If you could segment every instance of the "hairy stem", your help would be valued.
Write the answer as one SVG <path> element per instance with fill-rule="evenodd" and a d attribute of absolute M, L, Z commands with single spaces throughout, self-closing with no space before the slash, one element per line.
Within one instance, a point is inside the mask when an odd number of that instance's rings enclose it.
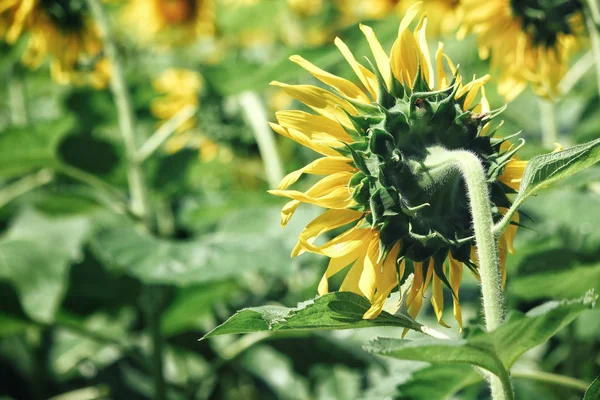
<path fill-rule="evenodd" d="M 460 171 L 466 184 L 475 236 L 481 281 L 482 301 L 487 330 L 491 332 L 500 326 L 504 317 L 504 300 L 501 285 L 501 276 L 497 248 L 497 241 L 493 231 L 493 221 L 486 176 L 483 166 L 477 156 L 470 152 L 462 150 L 451 151 L 441 148 L 433 148 L 429 150 L 438 165 L 445 164 Z M 504 380 L 505 386 L 497 376 L 489 374 L 489 378 L 493 400 L 511 400 L 514 396 L 508 377 Z"/>
<path fill-rule="evenodd" d="M 141 164 L 137 156 L 137 146 L 135 126 L 135 118 L 119 54 L 112 38 L 111 31 L 108 19 L 99 0 L 87 0 L 90 8 L 99 28 L 106 54 L 111 63 L 111 74 L 110 85 L 117 108 L 120 131 L 123 140 L 128 161 L 128 177 L 131 199 L 131 206 L 132 213 L 141 219 L 147 227 L 151 227 L 151 213 L 150 213 L 145 180 Z"/>
<path fill-rule="evenodd" d="M 273 133 L 265 122 L 268 119 L 262 102 L 256 93 L 252 92 L 244 92 L 239 97 L 239 101 L 245 117 L 255 136 L 264 165 L 265 172 L 269 186 L 272 188 L 276 188 L 283 177 L 283 171 L 282 164 L 277 149 Z"/>

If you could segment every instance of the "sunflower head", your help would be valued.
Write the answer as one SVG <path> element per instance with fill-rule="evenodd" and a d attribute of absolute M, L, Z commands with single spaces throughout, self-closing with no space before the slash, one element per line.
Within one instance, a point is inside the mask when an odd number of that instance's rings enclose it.
<path fill-rule="evenodd" d="M 215 31 L 214 20 L 214 0 L 129 0 L 129 5 L 125 8 L 123 16 L 127 26 L 133 27 L 141 39 L 148 41 L 154 41 L 158 38 L 163 42 L 167 42 L 171 44 L 183 44 L 201 37 L 211 36 Z"/>
<path fill-rule="evenodd" d="M 96 26 L 88 16 L 85 0 L 30 0 L 26 1 L 14 0 L 6 0 L 0 3 L 0 33 L 8 43 L 14 43 L 22 37 L 25 32 L 29 33 L 27 40 L 27 48 L 23 56 L 23 62 L 34 69 L 47 59 L 50 60 L 52 78 L 59 83 L 68 84 L 90 85 L 99 88 L 105 87 L 109 79 L 110 65 L 102 54 L 102 48 Z"/>
<path fill-rule="evenodd" d="M 364 318 L 377 317 L 390 291 L 404 278 L 405 267 L 413 270 L 415 278 L 409 299 L 411 314 L 417 314 L 424 289 L 433 281 L 432 303 L 440 321 L 443 305 L 442 286 L 446 285 L 454 294 L 455 316 L 460 321 L 458 302 L 458 287 L 463 264 L 477 276 L 477 264 L 468 199 L 461 175 L 456 171 L 441 167 L 440 154 L 448 150 L 465 150 L 477 155 L 485 169 L 496 219 L 511 205 L 507 196 L 522 172 L 522 166 L 515 167 L 514 155 L 518 148 L 507 144 L 505 139 L 495 137 L 492 119 L 502 110 L 490 110 L 483 87 L 490 76 L 464 81 L 440 44 L 432 61 L 425 36 L 427 20 L 422 16 L 413 32 L 408 28 L 418 12 L 413 6 L 401 22 L 399 33 L 389 57 L 369 27 L 360 25 L 373 52 L 373 61 L 366 66 L 358 63 L 346 45 L 337 38 L 336 44 L 356 74 L 361 86 L 322 70 L 297 55 L 290 58 L 332 89 L 328 91 L 314 86 L 276 84 L 321 115 L 316 115 L 295 111 L 277 112 L 278 124 L 271 124 L 276 131 L 324 155 L 309 165 L 286 176 L 274 194 L 292 199 L 281 212 L 284 226 L 300 203 L 309 203 L 330 209 L 309 224 L 301 234 L 292 255 L 308 251 L 332 258 L 318 290 L 323 293 L 328 290 L 327 278 L 351 265 L 340 290 L 352 290 L 367 297 L 373 305 Z M 327 176 L 304 192 L 286 189 L 303 173 Z M 314 245 L 317 237 L 325 232 L 345 226 L 349 227 L 345 232 L 321 246 Z M 511 247 L 512 230 L 500 243 L 501 256 Z M 508 168 L 513 172 L 508 179 L 503 175 Z"/>
<path fill-rule="evenodd" d="M 459 33 L 460 38 L 471 32 L 477 34 L 480 57 L 485 58 L 491 57 L 492 67 L 500 72 L 500 79 L 498 89 L 509 101 L 520 93 L 529 83 L 538 95 L 549 97 L 557 96 L 557 85 L 568 68 L 570 56 L 577 47 L 579 33 L 582 29 L 581 16 L 582 6 L 580 0 L 491 0 L 487 3 L 476 0 L 461 0 L 460 7 L 463 17 Z"/>

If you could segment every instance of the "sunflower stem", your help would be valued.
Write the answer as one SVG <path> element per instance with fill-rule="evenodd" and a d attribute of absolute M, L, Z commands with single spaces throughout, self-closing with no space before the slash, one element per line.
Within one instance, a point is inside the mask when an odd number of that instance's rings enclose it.
<path fill-rule="evenodd" d="M 596 14 L 600 14 L 596 4 L 595 5 L 594 0 L 587 0 L 587 6 L 584 10 L 585 18 L 590 38 L 592 51 L 594 55 L 596 71 L 597 88 L 600 95 L 600 34 L 598 26 L 596 25 L 595 18 Z"/>
<path fill-rule="evenodd" d="M 262 101 L 256 93 L 248 91 L 239 95 L 238 99 L 246 120 L 251 127 L 257 142 L 264 166 L 266 177 L 270 188 L 276 188 L 283 177 L 283 167 L 277 149 L 275 139 L 273 133 L 265 122 L 268 120 Z"/>
<path fill-rule="evenodd" d="M 7 204 L 22 195 L 38 188 L 50 182 L 54 179 L 54 174 L 52 171 L 44 169 L 32 174 L 26 176 L 0 189 L 0 208 L 4 207 Z"/>
<path fill-rule="evenodd" d="M 117 108 L 120 130 L 128 162 L 128 179 L 131 197 L 131 206 L 132 213 L 141 219 L 147 227 L 151 227 L 151 217 L 144 175 L 141 163 L 137 156 L 137 145 L 135 127 L 135 118 L 120 57 L 112 37 L 110 25 L 107 17 L 99 0 L 86 0 L 98 25 L 101 38 L 102 38 L 106 54 L 111 63 L 111 74 L 110 85 Z"/>
<path fill-rule="evenodd" d="M 468 194 L 478 256 L 483 308 L 487 331 L 491 332 L 500 326 L 504 317 L 504 300 L 501 285 L 501 275 L 497 247 L 497 239 L 493 232 L 493 223 L 491 206 L 485 170 L 478 157 L 469 151 L 461 150 L 450 151 L 442 148 L 431 148 L 429 153 L 434 155 L 438 165 L 445 164 L 460 171 L 465 182 Z M 514 396 L 508 375 L 502 380 L 494 375 L 488 374 L 493 400 L 512 400 Z"/>
<path fill-rule="evenodd" d="M 97 23 L 107 57 L 111 62 L 112 67 L 110 85 L 117 108 L 120 129 L 128 164 L 128 178 L 131 201 L 130 208 L 132 213 L 141 220 L 145 229 L 151 232 L 153 227 L 153 217 L 148 195 L 142 164 L 138 154 L 135 125 L 135 117 L 120 57 L 112 37 L 109 21 L 99 0 L 86 0 L 89 6 L 93 16 Z M 154 392 L 154 399 L 159 400 L 166 400 L 166 384 L 163 369 L 163 339 L 160 326 L 164 292 L 163 288 L 158 286 L 149 286 L 145 298 L 147 326 L 152 342 L 152 361 Z"/>
<path fill-rule="evenodd" d="M 538 101 L 540 116 L 540 122 L 542 133 L 542 145 L 546 148 L 553 148 L 554 144 L 558 142 L 558 132 L 555 114 L 555 103 L 551 100 L 539 98 Z"/>
<path fill-rule="evenodd" d="M 29 116 L 27 104 L 27 99 L 25 86 L 22 77 L 15 66 L 12 71 L 8 84 L 8 97 L 11 121 L 14 126 L 26 126 L 29 122 Z"/>

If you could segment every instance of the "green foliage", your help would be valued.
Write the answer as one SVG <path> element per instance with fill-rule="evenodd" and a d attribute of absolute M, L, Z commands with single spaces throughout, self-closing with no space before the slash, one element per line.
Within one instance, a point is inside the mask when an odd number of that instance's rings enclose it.
<path fill-rule="evenodd" d="M 29 211 L 21 214 L 13 223 L 9 230 L 0 240 L 0 278 L 7 279 L 14 285 L 20 296 L 23 308 L 29 317 L 40 322 L 48 323 L 53 321 L 66 288 L 69 268 L 72 262 L 81 256 L 80 250 L 82 243 L 87 237 L 89 230 L 89 225 L 85 218 L 65 218 L 54 220 L 33 212 Z"/>
<path fill-rule="evenodd" d="M 264 306 L 246 309 L 239 311 L 224 323 L 207 334 L 204 338 L 220 335 L 267 331 L 286 331 L 319 330 L 362 328 L 380 326 L 396 326 L 421 331 L 423 326 L 406 315 L 394 315 L 384 312 L 372 320 L 363 320 L 362 315 L 370 308 L 370 303 L 361 296 L 351 292 L 338 292 L 328 294 L 311 301 L 300 304 L 298 308 L 289 308 L 278 306 Z"/>
<path fill-rule="evenodd" d="M 0 177 L 5 178 L 12 178 L 36 169 L 48 167 L 55 168 L 59 165 L 57 150 L 62 137 L 73 127 L 74 121 L 67 117 L 56 121 L 39 123 L 33 126 L 23 127 L 14 127 L 7 130 L 0 135 Z"/>
<path fill-rule="evenodd" d="M 587 390 L 584 396 L 584 400 L 596 400 L 600 399 L 600 377 L 599 377 L 595 379 Z"/>
<path fill-rule="evenodd" d="M 512 312 L 503 324 L 494 331 L 490 333 L 479 332 L 466 339 L 458 340 L 445 340 L 433 339 L 413 341 L 388 338 L 380 338 L 364 346 L 366 350 L 373 353 L 405 360 L 422 361 L 438 364 L 451 363 L 462 363 L 480 367 L 493 373 L 502 379 L 505 385 L 511 385 L 508 381 L 508 371 L 520 355 L 536 346 L 545 342 L 585 310 L 593 307 L 598 297 L 594 291 L 590 291 L 581 299 L 546 303 L 524 314 Z"/>
<path fill-rule="evenodd" d="M 327 260 L 316 255 L 289 256 L 301 229 L 323 210 L 301 206 L 284 231 L 279 225 L 281 200 L 265 194 L 268 187 L 258 145 L 236 96 L 248 90 L 255 92 L 271 122 L 282 101 L 269 81 L 321 85 L 302 68 L 291 68 L 288 57 L 297 53 L 320 67 L 361 85 L 332 42 L 339 35 L 364 66 L 375 60 L 357 24 L 342 22 L 335 1 L 297 13 L 290 6 L 310 3 L 283 0 L 248 2 L 216 0 L 216 37 L 175 45 L 138 41 L 133 24 L 120 22 L 123 1 L 107 4 L 135 115 L 135 147 L 139 149 L 161 123 L 150 111 L 159 93 L 151 82 L 169 68 L 187 68 L 202 72 L 204 81 L 195 128 L 174 134 L 141 165 L 153 220 L 146 227 L 130 212 L 129 159 L 121 137 L 118 108 L 111 90 L 55 83 L 50 76 L 51 56 L 35 70 L 20 64 L 31 34 L 27 32 L 13 46 L 0 39 L 0 382 L 0 399 L 156 398 L 157 365 L 161 362 L 167 399 L 185 399 L 404 400 L 487 399 L 486 382 L 472 364 L 502 373 L 510 368 L 518 398 L 582 399 L 583 390 L 597 375 L 599 313 L 589 309 L 593 298 L 548 303 L 526 314 L 513 311 L 503 327 L 489 335 L 477 330 L 481 322 L 478 283 L 466 272 L 459 292 L 465 330 L 461 335 L 456 328 L 444 331 L 451 339 L 438 341 L 422 334 L 442 336 L 425 325 L 436 323 L 425 291 L 419 322 L 391 310 L 398 305 L 396 292 L 377 319 L 362 320 L 369 301 L 348 291 L 314 298 Z M 515 242 L 516 254 L 508 256 L 506 294 L 510 310 L 528 310 L 541 301 L 580 297 L 589 289 L 600 290 L 599 165 L 590 166 L 599 158 L 599 99 L 592 69 L 555 106 L 560 143 L 575 146 L 553 155 L 539 144 L 543 125 L 534 94 L 526 92 L 507 107 L 498 137 L 522 130 L 527 143 L 520 159 L 531 159 L 517 202 L 528 199 L 520 222 L 529 229 L 519 229 Z M 464 77 L 489 73 L 489 65 L 478 58 L 475 37 L 458 43 L 453 32 L 441 39 Z M 307 164 L 316 154 L 276 139 L 286 173 Z M 398 32 L 398 16 L 391 12 L 384 19 L 364 22 L 372 26 L 387 51 Z M 368 150 L 392 162 L 387 150 L 388 136 L 372 132 Z M 558 374 L 578 383 L 570 386 L 525 377 L 533 372 Z M 418 130 L 428 127 L 421 111 L 406 104 L 406 115 Z M 503 106 L 492 78 L 485 88 L 492 108 Z M 412 135 L 398 136 L 396 126 L 387 128 L 406 149 L 419 146 Z M 450 134 L 445 127 L 432 135 L 448 147 L 460 147 Z M 388 196 L 373 188 L 375 212 L 390 205 Z M 209 148 L 203 138 L 217 145 L 214 158 L 198 154 Z M 598 379 L 589 388 L 585 400 L 597 399 Z M 319 177 L 306 177 L 297 184 L 308 188 Z M 427 234 L 432 218 L 414 229 Z M 315 44 L 314 33 L 325 35 L 323 44 Z M 382 357 L 363 350 L 365 342 L 368 349 L 392 356 Z M 446 321 L 452 298 L 446 293 Z M 85 60 L 77 67 L 88 68 L 95 60 Z M 330 287 L 337 288 L 342 283 L 333 276 Z M 388 105 L 389 96 L 381 96 L 381 104 Z M 496 175 L 501 162 L 489 168 Z M 466 216 L 465 201 L 457 207 Z M 399 340 L 407 327 L 407 341 Z M 470 222 L 459 227 L 470 231 Z"/>

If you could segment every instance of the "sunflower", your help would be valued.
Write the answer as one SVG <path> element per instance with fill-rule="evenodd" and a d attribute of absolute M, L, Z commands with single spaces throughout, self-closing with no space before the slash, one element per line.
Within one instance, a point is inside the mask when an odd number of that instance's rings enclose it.
<path fill-rule="evenodd" d="M 440 36 L 452 32 L 458 27 L 459 17 L 459 0 L 427 0 L 422 2 L 422 7 L 428 18 L 428 22 L 427 35 Z M 400 2 L 400 10 L 403 14 L 413 5 L 419 1 L 416 0 L 406 0 Z"/>
<path fill-rule="evenodd" d="M 0 35 L 9 43 L 14 43 L 27 32 L 27 48 L 23 56 L 23 63 L 33 68 L 38 68 L 45 59 L 50 58 L 51 73 L 54 80 L 60 83 L 88 84 L 100 88 L 105 86 L 108 82 L 110 71 L 110 64 L 102 55 L 102 48 L 96 26 L 86 13 L 84 2 L 61 0 L 0 0 Z"/>
<path fill-rule="evenodd" d="M 188 106 L 198 108 L 200 104 L 200 95 L 204 85 L 204 80 L 201 74 L 195 71 L 184 69 L 167 69 L 153 83 L 155 90 L 163 95 L 151 102 L 151 113 L 163 122 L 173 117 Z M 229 151 L 216 143 L 205 135 L 194 132 L 197 128 L 198 121 L 196 114 L 177 127 L 177 135 L 171 138 L 166 144 L 166 148 L 169 153 L 174 153 L 189 145 L 200 149 L 200 159 L 205 162 L 213 161 L 218 155 L 223 159 L 230 159 L 231 155 Z"/>
<path fill-rule="evenodd" d="M 154 41 L 160 33 L 162 39 L 166 39 L 171 43 L 179 44 L 191 41 L 200 37 L 213 36 L 215 29 L 215 21 L 214 0 L 130 0 L 124 12 L 125 22 L 136 30 L 142 39 L 149 41 Z"/>
<path fill-rule="evenodd" d="M 519 148 L 494 135 L 496 129 L 491 120 L 502 110 L 490 110 L 483 86 L 490 79 L 488 75 L 465 83 L 440 44 L 432 61 L 425 36 L 427 19 L 422 16 L 413 32 L 408 28 L 418 14 L 418 8 L 411 7 L 401 22 L 398 36 L 388 56 L 370 27 L 360 26 L 371 48 L 374 62 L 368 67 L 359 63 L 346 45 L 337 37 L 335 43 L 361 83 L 356 84 L 320 69 L 298 55 L 290 58 L 333 91 L 309 85 L 290 85 L 278 82 L 272 82 L 318 114 L 292 110 L 276 112 L 277 123 L 270 124 L 276 132 L 313 150 L 323 156 L 304 167 L 287 175 L 272 194 L 289 198 L 281 213 L 281 222 L 284 227 L 302 202 L 328 209 L 307 225 L 300 235 L 291 256 L 310 252 L 330 257 L 329 265 L 317 289 L 321 295 L 329 291 L 329 278 L 349 268 L 339 290 L 355 292 L 367 298 L 372 305 L 362 318 L 369 319 L 377 317 L 392 290 L 411 272 L 415 275 L 407 299 L 408 311 L 415 318 L 421 307 L 424 293 L 431 282 L 433 308 L 440 324 L 446 325 L 442 318 L 444 285 L 452 292 L 455 318 L 462 328 L 459 288 L 464 266 L 478 277 L 478 268 L 466 190 L 459 175 L 449 179 L 437 179 L 433 169 L 424 169 L 434 148 L 465 149 L 477 155 L 486 169 L 495 219 L 500 219 L 510 205 L 508 197 L 518 187 L 525 163 L 516 160 L 515 153 Z M 504 261 L 507 251 L 513 251 L 514 225 L 500 238 L 499 247 L 502 274 L 505 279 Z M 287 189 L 304 174 L 326 175 L 305 192 Z M 315 244 L 319 236 L 339 228 L 345 231 L 322 245 Z"/>
<path fill-rule="evenodd" d="M 477 0 L 461 0 L 461 6 L 463 17 L 459 33 L 459 39 L 471 32 L 477 35 L 480 58 L 485 59 L 491 56 L 492 68 L 501 71 L 498 87 L 499 92 L 509 101 L 522 92 L 529 83 L 538 95 L 546 97 L 557 96 L 557 85 L 567 70 L 570 56 L 577 46 L 578 38 L 577 34 L 581 29 L 581 3 L 576 0 L 529 0 L 525 1 L 507 0 L 492 0 L 484 2 Z"/>

